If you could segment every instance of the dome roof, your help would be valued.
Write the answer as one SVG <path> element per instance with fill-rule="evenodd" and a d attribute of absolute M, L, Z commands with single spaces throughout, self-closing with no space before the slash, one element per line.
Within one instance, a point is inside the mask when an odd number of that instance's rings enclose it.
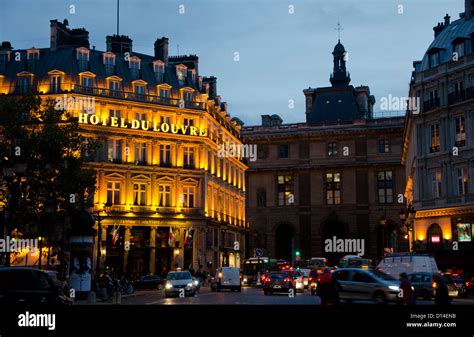
<path fill-rule="evenodd" d="M 462 18 L 455 21 L 444 27 L 435 38 L 428 48 L 426 53 L 424 55 L 419 69 L 415 71 L 424 71 L 429 69 L 429 56 L 431 52 L 436 50 L 439 51 L 439 64 L 447 63 L 452 60 L 453 41 L 460 41 L 466 39 L 471 39 L 471 34 L 474 34 L 474 16 L 468 20 Z"/>
<path fill-rule="evenodd" d="M 344 47 L 340 42 L 340 39 L 336 45 L 335 45 L 333 53 L 334 52 L 343 53 L 345 52 L 345 48 Z"/>

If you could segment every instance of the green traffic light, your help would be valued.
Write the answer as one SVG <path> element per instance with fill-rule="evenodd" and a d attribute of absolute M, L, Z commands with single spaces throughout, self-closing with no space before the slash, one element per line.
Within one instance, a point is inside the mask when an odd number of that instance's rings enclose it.
<path fill-rule="evenodd" d="M 298 251 L 296 251 L 295 254 L 296 256 L 300 256 L 300 252 Z"/>

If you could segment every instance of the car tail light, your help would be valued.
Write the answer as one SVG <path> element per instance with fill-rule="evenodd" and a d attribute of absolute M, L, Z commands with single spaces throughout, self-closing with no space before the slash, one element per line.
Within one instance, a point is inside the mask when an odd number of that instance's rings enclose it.
<path fill-rule="evenodd" d="M 286 278 L 285 277 L 284 282 L 290 282 L 290 278 Z"/>
<path fill-rule="evenodd" d="M 308 280 L 311 281 L 314 279 L 311 277 L 309 277 Z"/>

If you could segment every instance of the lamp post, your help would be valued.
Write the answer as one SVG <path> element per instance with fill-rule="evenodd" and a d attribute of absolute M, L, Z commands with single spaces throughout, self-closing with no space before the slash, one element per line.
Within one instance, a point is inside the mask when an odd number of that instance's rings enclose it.
<path fill-rule="evenodd" d="M 101 211 L 100 208 L 97 212 L 98 229 L 97 236 L 97 251 L 96 272 L 96 277 L 99 278 L 100 276 L 100 263 L 102 252 L 101 253 L 102 237 L 102 229 L 101 222 L 103 219 L 102 215 L 101 217 L 101 212 L 105 212 L 108 216 L 111 210 L 112 204 L 109 200 L 108 202 L 104 204 L 104 207 Z"/>
<path fill-rule="evenodd" d="M 48 270 L 50 266 L 50 254 L 52 242 L 51 238 L 52 236 L 51 234 L 54 222 L 54 214 L 56 206 L 56 204 L 55 200 L 50 200 L 46 206 L 45 208 L 45 212 L 48 216 L 48 218 L 51 218 L 51 223 L 48 227 L 47 225 L 48 231 L 48 243 L 47 241 L 48 246 L 47 263 L 46 262 L 47 268 Z"/>

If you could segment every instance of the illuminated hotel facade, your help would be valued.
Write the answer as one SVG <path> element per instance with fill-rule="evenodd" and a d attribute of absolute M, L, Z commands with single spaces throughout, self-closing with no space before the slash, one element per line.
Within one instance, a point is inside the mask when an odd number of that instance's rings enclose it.
<path fill-rule="evenodd" d="M 100 145 L 94 156 L 84 151 L 88 165 L 97 171 L 97 187 L 93 208 L 100 240 L 95 240 L 94 255 L 94 267 L 99 257 L 100 268 L 110 267 L 119 272 L 135 274 L 158 273 L 178 267 L 198 269 L 201 265 L 211 271 L 222 265 L 239 266 L 245 250 L 245 237 L 248 227 L 245 217 L 245 172 L 247 167 L 241 157 L 218 156 L 220 143 L 241 144 L 240 130 L 241 122 L 228 116 L 226 105 L 216 93 L 216 77 L 200 77 L 198 70 L 198 57 L 194 55 L 168 56 L 168 38 L 156 39 L 153 57 L 132 51 L 132 40 L 126 36 L 107 36 L 106 52 L 90 48 L 86 29 L 69 29 L 66 23 L 51 20 L 51 48 L 20 50 L 13 50 L 8 42 L 2 44 L 0 51 L 0 83 L 3 94 L 21 94 L 31 91 L 38 93 L 44 99 L 53 98 L 58 106 L 74 112 L 80 124 L 81 133 L 87 140 Z M 175 243 L 168 244 L 170 227 L 175 235 Z M 20 54 L 20 62 L 14 58 Z"/>

